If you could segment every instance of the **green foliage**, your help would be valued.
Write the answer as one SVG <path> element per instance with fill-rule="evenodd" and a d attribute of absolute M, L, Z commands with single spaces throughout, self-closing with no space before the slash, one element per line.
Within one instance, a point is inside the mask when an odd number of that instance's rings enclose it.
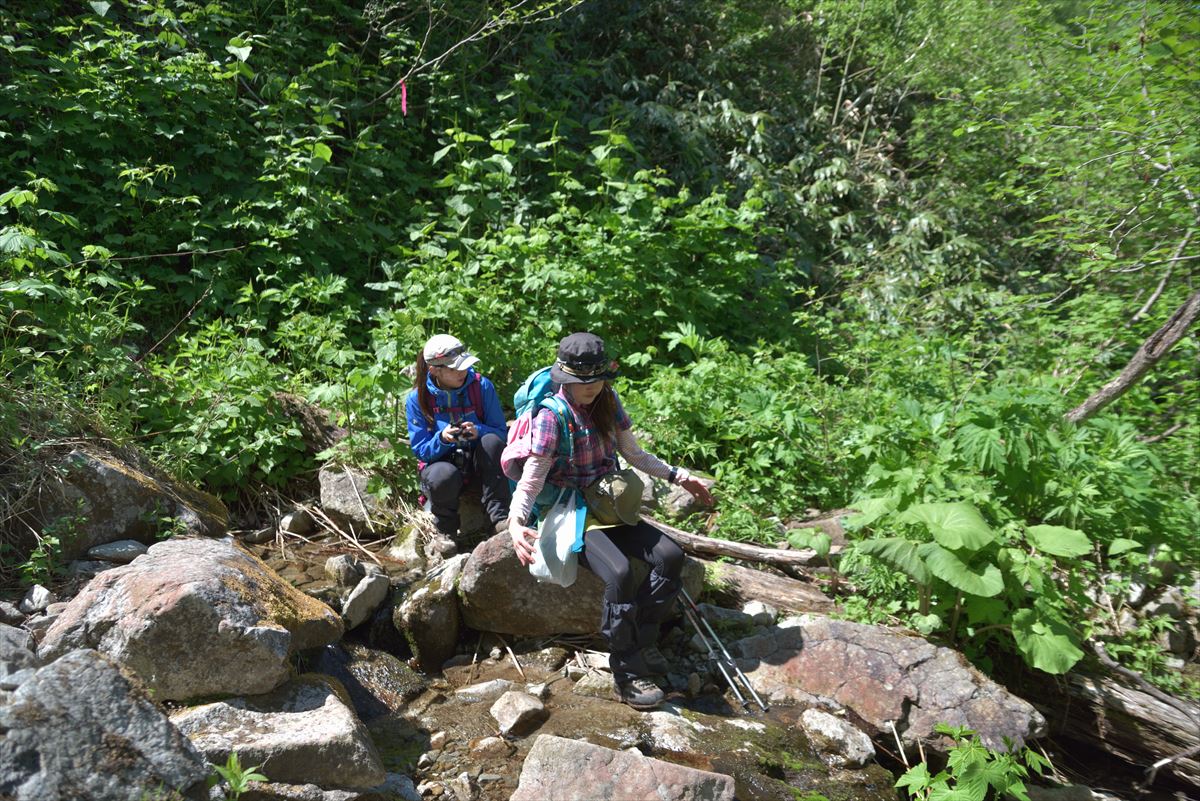
<path fill-rule="evenodd" d="M 812 508 L 858 507 L 856 542 L 841 567 L 862 594 L 846 606 L 864 619 L 901 621 L 984 648 L 1014 648 L 1042 670 L 1066 670 L 1098 612 L 1083 590 L 1104 575 L 1148 570 L 1150 549 L 1168 545 L 1185 565 L 1195 563 L 1197 443 L 1200 342 L 1188 337 L 1106 414 L 1078 427 L 1061 422 L 1062 413 L 1113 374 L 1187 292 L 1195 234 L 1197 25 L 1180 5 L 894 1 L 675 0 L 531 3 L 516 9 L 480 2 L 435 3 L 414 17 L 408 4 L 216 2 L 179 2 L 9 4 L 0 9 L 0 137 L 8 155 L 0 174 L 0 450 L 7 456 L 77 434 L 81 427 L 25 426 L 24 400 L 89 421 L 89 430 L 142 446 L 171 470 L 229 498 L 311 477 L 316 467 L 279 392 L 324 405 L 351 434 L 336 455 L 374 468 L 385 494 L 416 488 L 402 414 L 411 355 L 430 334 L 449 330 L 466 340 L 505 397 L 571 330 L 598 330 L 622 361 L 621 397 L 654 453 L 717 476 L 718 535 L 773 544 L 783 521 Z M 828 552 L 820 534 L 793 531 L 792 544 Z M 23 564 L 37 543 L 2 540 Z M 48 545 L 26 569 L 44 575 L 54 549 Z M 1138 640 L 1124 657 L 1150 665 Z"/>
<path fill-rule="evenodd" d="M 252 782 L 265 782 L 269 779 L 264 775 L 257 772 L 261 766 L 245 768 L 241 765 L 237 752 L 232 750 L 224 766 L 214 765 L 213 769 L 215 773 L 211 780 L 212 784 L 224 780 L 226 787 L 226 797 L 231 801 L 237 801 L 244 792 L 249 789 Z"/>
<path fill-rule="evenodd" d="M 954 745 L 949 751 L 945 770 L 932 775 L 926 762 L 921 762 L 908 769 L 897 781 L 895 786 L 903 788 L 909 799 L 921 799 L 925 801 L 983 801 L 987 798 L 1013 798 L 1025 801 L 1029 798 L 1025 784 L 1031 773 L 1041 775 L 1051 766 L 1045 758 L 1027 747 L 1017 750 L 1008 742 L 1006 752 L 993 751 L 984 746 L 975 732 L 967 728 L 938 724 L 934 730 L 954 740 Z"/>

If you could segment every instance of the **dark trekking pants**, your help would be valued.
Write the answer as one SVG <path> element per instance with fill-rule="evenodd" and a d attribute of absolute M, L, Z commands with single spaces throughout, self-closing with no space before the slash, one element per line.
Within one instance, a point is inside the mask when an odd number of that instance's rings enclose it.
<path fill-rule="evenodd" d="M 646 673 L 637 656 L 641 650 L 657 642 L 660 624 L 665 620 L 679 591 L 684 555 L 682 549 L 670 538 L 644 521 L 635 524 L 586 531 L 580 562 L 595 573 L 605 584 L 600 632 L 608 639 L 610 650 L 610 666 L 617 683 Z M 635 585 L 629 562 L 633 557 L 645 562 L 652 568 L 640 585 Z"/>
<path fill-rule="evenodd" d="M 500 459 L 505 443 L 498 435 L 489 433 L 483 436 L 474 447 L 464 452 L 465 460 L 461 466 L 452 458 L 427 464 L 420 474 L 421 489 L 430 502 L 430 509 L 435 518 L 439 532 L 458 542 L 459 538 L 459 504 L 461 492 L 468 478 L 478 479 L 482 488 L 481 498 L 484 509 L 493 524 L 508 518 L 511 495 L 508 479 L 501 470 Z"/>

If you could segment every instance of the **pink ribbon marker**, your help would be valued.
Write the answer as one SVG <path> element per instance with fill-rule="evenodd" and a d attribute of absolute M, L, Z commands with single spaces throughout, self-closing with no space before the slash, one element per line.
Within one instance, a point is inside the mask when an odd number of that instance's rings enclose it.
<path fill-rule="evenodd" d="M 407 88 L 405 82 L 401 80 L 401 105 L 402 115 L 407 116 Z"/>

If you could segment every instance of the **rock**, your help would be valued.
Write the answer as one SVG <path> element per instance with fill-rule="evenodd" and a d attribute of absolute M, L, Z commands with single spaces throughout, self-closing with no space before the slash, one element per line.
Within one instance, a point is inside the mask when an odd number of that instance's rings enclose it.
<path fill-rule="evenodd" d="M 182 710 L 173 714 L 171 720 L 213 764 L 224 764 L 230 753 L 236 751 L 243 765 L 261 765 L 261 772 L 273 781 L 292 784 L 314 784 L 323 788 L 367 788 L 381 784 L 387 778 L 380 757 L 366 729 L 325 679 L 311 675 L 290 682 L 270 693 L 253 697 L 241 697 Z"/>
<path fill-rule="evenodd" d="M 298 430 L 306 452 L 313 456 L 331 447 L 349 435 L 349 431 L 337 425 L 335 414 L 295 394 L 277 391 L 272 397 L 281 412 L 293 422 Z"/>
<path fill-rule="evenodd" d="M 514 734 L 519 735 L 529 734 L 547 715 L 545 706 L 539 699 L 520 691 L 507 691 L 490 708 L 490 713 L 499 725 L 500 733 L 504 735 Z"/>
<path fill-rule="evenodd" d="M 363 577 L 350 593 L 343 604 L 342 615 L 347 631 L 352 630 L 368 620 L 374 612 L 387 598 L 390 588 L 390 582 L 385 575 L 371 574 Z"/>
<path fill-rule="evenodd" d="M 817 749 L 826 763 L 834 767 L 860 767 L 874 760 L 875 752 L 871 739 L 864 733 L 843 719 L 817 709 L 806 709 L 801 716 L 801 723 L 810 741 Z"/>
<path fill-rule="evenodd" d="M 696 750 L 700 733 L 711 728 L 682 716 L 675 707 L 664 710 L 655 711 L 644 714 L 644 719 L 646 726 L 646 744 L 656 753 L 689 754 Z"/>
<path fill-rule="evenodd" d="M 312 515 L 305 509 L 298 509 L 283 516 L 280 520 L 278 525 L 281 530 L 294 535 L 305 536 L 314 531 L 316 524 Z"/>
<path fill-rule="evenodd" d="M 410 778 L 401 774 L 388 773 L 386 780 L 381 784 L 371 788 L 350 790 L 340 789 L 325 789 L 313 784 L 302 785 L 270 782 L 255 784 L 240 796 L 241 801 L 420 801 L 421 797 Z"/>
<path fill-rule="evenodd" d="M 463 772 L 456 777 L 447 781 L 446 785 L 452 792 L 457 801 L 475 801 L 478 795 L 478 788 L 474 783 L 469 773 Z"/>
<path fill-rule="evenodd" d="M 708 508 L 682 487 L 677 485 L 672 485 L 666 496 L 661 502 L 661 507 L 667 516 L 673 518 L 682 518 Z M 713 479 L 693 473 L 710 491 L 715 483 Z"/>
<path fill-rule="evenodd" d="M 41 665 L 36 656 L 33 636 L 29 631 L 0 623 L 0 689 L 11 691 L 33 675 L 29 672 Z"/>
<path fill-rule="evenodd" d="M 23 622 L 25 615 L 12 603 L 5 601 L 0 601 L 0 623 L 11 626 L 18 626 Z"/>
<path fill-rule="evenodd" d="M 557 646 L 549 646 L 538 651 L 522 655 L 523 660 L 527 663 L 531 663 L 550 671 L 557 671 L 562 667 L 570 655 L 567 649 Z"/>
<path fill-rule="evenodd" d="M 176 532 L 195 536 L 220 536 L 228 527 L 228 511 L 215 497 L 175 482 L 147 463 L 135 465 L 100 452 L 80 449 L 72 451 L 58 467 L 62 480 L 53 483 L 44 494 L 45 504 L 40 514 L 45 526 L 56 525 L 61 530 L 59 556 L 64 562 L 77 559 L 93 547 L 118 540 L 130 539 L 149 544 L 163 533 L 162 518 L 173 518 Z"/>
<path fill-rule="evenodd" d="M 420 539 L 414 526 L 410 525 L 401 528 L 392 542 L 386 554 L 388 558 L 398 561 L 411 568 L 424 568 L 425 560 L 420 543 Z"/>
<path fill-rule="evenodd" d="M 816 706 L 818 698 L 828 698 L 850 710 L 879 733 L 890 733 L 892 722 L 908 744 L 919 740 L 938 750 L 948 745 L 933 729 L 937 723 L 966 726 L 978 732 L 985 746 L 1003 750 L 1005 736 L 1020 745 L 1045 733 L 1045 719 L 1031 705 L 1013 695 L 969 665 L 960 654 L 895 629 L 832 619 L 821 615 L 809 614 L 785 620 L 765 633 L 742 639 L 730 647 L 750 681 L 763 698 L 775 701 L 789 699 Z"/>
<path fill-rule="evenodd" d="M 172 793 L 187 799 L 208 799 L 205 783 L 210 771 L 204 759 L 144 694 L 132 685 L 113 662 L 94 651 L 79 649 L 40 669 L 17 689 L 0 709 L 0 797 L 17 801 L 69 801 L 85 798 L 95 801 L 138 801 Z"/>
<path fill-rule="evenodd" d="M 538 583 L 517 560 L 508 535 L 503 533 L 491 537 L 479 545 L 466 561 L 459 585 L 459 595 L 465 625 L 476 630 L 535 637 L 557 634 L 590 634 L 598 631 L 604 584 L 588 569 L 579 569 L 576 583 L 568 588 Z M 688 557 L 683 574 L 685 587 L 695 598 L 703 583 L 703 566 Z M 640 582 L 647 568 L 644 563 L 634 560 L 635 581 Z"/>
<path fill-rule="evenodd" d="M 494 679 L 476 684 L 462 687 L 455 691 L 456 695 L 479 699 L 498 694 L 508 691 L 514 686 L 512 681 L 505 679 Z"/>
<path fill-rule="evenodd" d="M 539 801 L 550 797 L 560 801 L 683 801 L 687 799 L 708 799 L 712 801 L 734 801 L 734 781 L 728 776 L 681 766 L 623 751 L 617 751 L 583 742 L 547 735 L 539 735 L 523 764 L 518 786 L 509 801 Z"/>
<path fill-rule="evenodd" d="M 55 598 L 48 589 L 38 584 L 34 584 L 26 593 L 18 606 L 19 611 L 27 615 L 32 615 L 44 611 Z"/>
<path fill-rule="evenodd" d="M 324 570 L 326 576 L 333 582 L 341 587 L 354 587 L 366 575 L 361 563 L 351 555 L 341 554 L 327 558 L 325 563 Z"/>
<path fill-rule="evenodd" d="M 329 463 L 320 469 L 319 476 L 321 508 L 340 527 L 361 537 L 390 530 L 394 524 L 394 514 L 368 490 L 371 475 L 364 471 Z"/>
<path fill-rule="evenodd" d="M 755 625 L 767 626 L 772 625 L 775 621 L 779 613 L 778 609 L 761 601 L 751 601 L 743 607 L 742 612 L 751 617 Z"/>
<path fill-rule="evenodd" d="M 95 560 L 74 560 L 69 563 L 67 567 L 67 575 L 73 578 L 90 578 L 102 572 L 112 569 L 117 566 L 115 563 Z"/>
<path fill-rule="evenodd" d="M 448 560 L 437 573 L 416 584 L 414 588 L 394 610 L 393 619 L 394 627 L 403 634 L 419 666 L 426 672 L 436 672 L 455 653 L 461 629 L 461 621 L 456 586 L 468 557 L 461 554 Z"/>
<path fill-rule="evenodd" d="M 103 544 L 90 548 L 87 552 L 88 559 L 96 560 L 120 564 L 127 564 L 148 551 L 148 547 L 144 544 L 135 540 L 126 539 Z"/>
<path fill-rule="evenodd" d="M 295 652 L 336 641 L 342 635 L 342 622 L 329 608 L 282 582 L 273 571 L 229 538 L 219 539 L 175 539 L 156 544 L 136 562 L 107 571 L 94 578 L 46 633 L 38 654 L 47 660 L 79 647 L 95 647 L 138 675 L 155 694 L 155 700 L 184 700 L 214 695 L 267 693 L 289 677 L 289 657 Z"/>
<path fill-rule="evenodd" d="M 572 689 L 572 693 L 589 697 L 605 699 L 614 699 L 614 681 L 612 675 L 608 673 L 587 672 L 577 680 Z"/>
<path fill-rule="evenodd" d="M 428 683 L 423 677 L 394 655 L 345 640 L 336 644 L 325 646 L 308 663 L 312 671 L 331 677 L 345 689 L 358 717 L 368 723 L 378 718 L 403 711 L 407 702 L 418 696 L 427 689 Z"/>
<path fill-rule="evenodd" d="M 1158 617 L 1166 617 L 1173 625 L 1169 628 L 1157 632 L 1156 641 L 1161 648 L 1179 656 L 1190 657 L 1197 646 L 1196 632 L 1188 616 L 1188 603 L 1182 590 L 1170 586 L 1156 598 L 1146 603 L 1141 610 L 1142 617 L 1148 620 Z"/>
<path fill-rule="evenodd" d="M 480 759 L 507 758 L 515 752 L 516 748 L 501 737 L 489 736 L 472 741 L 469 747 L 471 755 Z"/>

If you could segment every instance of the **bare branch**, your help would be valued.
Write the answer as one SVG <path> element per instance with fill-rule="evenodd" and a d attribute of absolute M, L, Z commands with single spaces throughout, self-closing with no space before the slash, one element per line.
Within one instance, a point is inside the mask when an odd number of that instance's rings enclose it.
<path fill-rule="evenodd" d="M 1170 351 L 1185 335 L 1200 314 L 1200 290 L 1192 294 L 1171 316 L 1166 323 L 1145 340 L 1120 374 L 1074 409 L 1064 415 L 1068 421 L 1078 423 L 1090 418 L 1134 385 Z"/>

